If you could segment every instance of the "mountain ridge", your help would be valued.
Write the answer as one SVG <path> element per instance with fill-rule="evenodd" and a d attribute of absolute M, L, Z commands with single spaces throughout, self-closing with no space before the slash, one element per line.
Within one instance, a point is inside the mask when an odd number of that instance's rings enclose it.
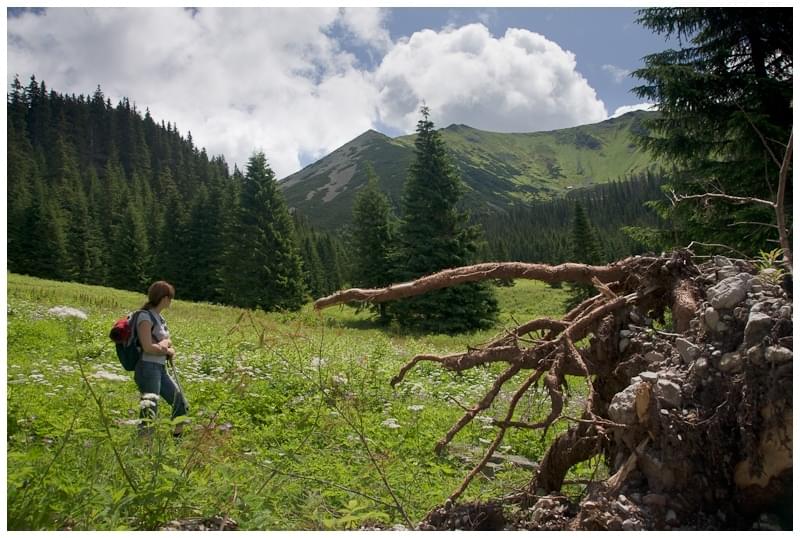
<path fill-rule="evenodd" d="M 553 130 L 524 133 L 502 133 L 486 131 L 462 124 L 451 124 L 439 130 L 464 181 L 466 190 L 462 205 L 474 211 L 501 211 L 516 204 L 553 198 L 572 189 L 606 182 L 641 172 L 659 163 L 633 144 L 634 134 L 647 131 L 641 120 L 657 112 L 635 111 L 597 123 Z M 395 209 L 399 209 L 403 182 L 412 159 L 415 133 L 392 138 L 373 129 L 369 129 L 319 160 L 284 178 L 279 182 L 289 205 L 308 217 L 313 224 L 324 229 L 334 229 L 348 223 L 355 194 L 366 182 L 366 163 L 370 162 L 377 173 L 380 188 L 386 193 Z"/>

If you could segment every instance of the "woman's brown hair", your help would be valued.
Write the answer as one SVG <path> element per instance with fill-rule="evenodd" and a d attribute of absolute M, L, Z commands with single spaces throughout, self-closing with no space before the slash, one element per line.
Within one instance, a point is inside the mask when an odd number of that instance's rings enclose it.
<path fill-rule="evenodd" d="M 156 307 L 164 297 L 168 297 L 171 299 L 175 297 L 175 287 L 165 281 L 156 281 L 148 288 L 148 301 L 143 305 L 142 309 L 148 309 Z"/>

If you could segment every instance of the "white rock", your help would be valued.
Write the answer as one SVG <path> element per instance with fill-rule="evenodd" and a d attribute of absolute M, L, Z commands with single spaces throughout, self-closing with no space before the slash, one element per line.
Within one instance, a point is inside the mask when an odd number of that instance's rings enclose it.
<path fill-rule="evenodd" d="M 635 405 L 636 393 L 640 383 L 629 386 L 625 389 L 614 396 L 609 406 L 609 417 L 615 422 L 622 424 L 635 424 L 637 420 Z"/>
<path fill-rule="evenodd" d="M 715 330 L 720 318 L 719 314 L 714 308 L 710 307 L 705 310 L 704 317 L 705 322 L 707 327 L 711 330 Z"/>

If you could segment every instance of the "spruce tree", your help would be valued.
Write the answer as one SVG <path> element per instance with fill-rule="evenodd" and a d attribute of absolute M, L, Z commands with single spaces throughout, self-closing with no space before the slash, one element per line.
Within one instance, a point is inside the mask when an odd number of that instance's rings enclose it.
<path fill-rule="evenodd" d="M 374 168 L 368 162 L 367 167 L 367 184 L 356 195 L 352 211 L 351 249 L 354 255 L 353 272 L 353 286 L 371 288 L 384 286 L 390 283 L 391 270 L 389 251 L 392 240 L 390 226 L 390 206 L 387 196 L 380 190 Z M 376 306 L 381 319 L 386 319 L 385 302 Z"/>
<path fill-rule="evenodd" d="M 590 265 L 597 265 L 602 263 L 603 256 L 597 236 L 591 224 L 581 203 L 575 202 L 572 232 L 572 262 Z M 568 302 L 568 306 L 575 306 L 595 293 L 594 287 L 587 284 L 570 284 L 571 296 Z"/>
<path fill-rule="evenodd" d="M 233 225 L 231 241 L 229 245 L 228 300 L 234 304 L 250 308 L 260 308 L 266 311 L 281 309 L 296 310 L 303 304 L 305 296 L 301 260 L 296 243 L 292 221 L 282 195 L 279 191 L 272 171 L 269 167 L 263 153 L 257 152 L 250 158 L 241 188 L 240 202 L 237 215 Z"/>
<path fill-rule="evenodd" d="M 679 38 L 679 47 L 644 57 L 645 67 L 633 73 L 644 82 L 633 92 L 658 105 L 659 115 L 645 122 L 640 142 L 644 147 L 677 167 L 670 180 L 670 188 L 680 194 L 724 193 L 730 195 L 773 200 L 780 163 L 770 156 L 770 151 L 781 161 L 792 126 L 793 63 L 792 58 L 792 7 L 700 7 L 696 8 L 651 8 L 640 11 L 638 22 L 657 33 Z M 746 253 L 755 254 L 779 234 L 771 226 L 775 216 L 770 208 L 756 205 L 735 205 L 720 201 L 705 205 L 685 201 L 672 211 L 677 235 L 672 243 L 686 246 L 691 240 L 726 244 Z M 790 181 L 786 196 L 787 207 L 792 201 Z M 766 224 L 753 227 L 753 221 Z"/>
<path fill-rule="evenodd" d="M 393 260 L 396 270 L 394 277 L 400 280 L 414 279 L 443 269 L 467 265 L 473 261 L 478 234 L 477 228 L 467 226 L 467 216 L 456 207 L 464 188 L 461 180 L 447 153 L 444 143 L 429 117 L 429 109 L 425 106 L 421 110 L 422 117 L 417 124 L 414 158 L 405 181 L 402 202 L 403 213 L 398 232 L 398 248 Z M 425 331 L 450 333 L 473 330 L 489 326 L 497 315 L 497 303 L 493 292 L 486 283 L 464 285 L 435 291 L 416 298 L 403 300 L 389 305 L 389 312 L 401 325 Z"/>

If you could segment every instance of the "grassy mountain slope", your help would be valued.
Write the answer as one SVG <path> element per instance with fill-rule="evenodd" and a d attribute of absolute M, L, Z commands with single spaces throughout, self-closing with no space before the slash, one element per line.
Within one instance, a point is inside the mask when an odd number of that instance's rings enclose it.
<path fill-rule="evenodd" d="M 649 112 L 634 112 L 595 124 L 538 133 L 497 133 L 479 130 L 463 125 L 452 125 L 442 130 L 442 135 L 467 186 L 464 205 L 472 209 L 501 209 L 515 203 L 538 199 L 547 199 L 563 193 L 570 188 L 606 182 L 628 174 L 642 171 L 654 163 L 651 157 L 634 146 L 632 134 L 642 129 L 642 120 Z M 380 186 L 398 208 L 407 169 L 413 157 L 414 134 L 392 139 L 371 129 L 315 163 L 281 181 L 289 205 L 307 215 L 315 225 L 325 228 L 335 228 L 348 222 L 355 193 L 366 181 L 366 162 L 372 163 L 380 179 Z"/>

